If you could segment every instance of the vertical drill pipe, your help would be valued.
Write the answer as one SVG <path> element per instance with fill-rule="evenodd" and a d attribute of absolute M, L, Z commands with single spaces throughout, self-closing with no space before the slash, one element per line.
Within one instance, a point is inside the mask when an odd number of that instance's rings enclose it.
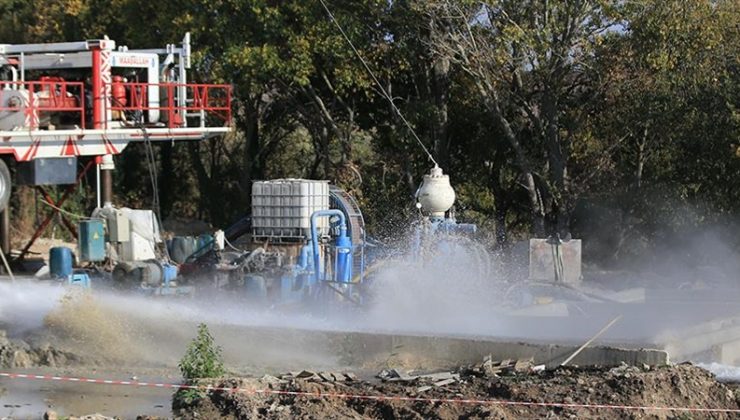
<path fill-rule="evenodd" d="M 319 280 L 320 263 L 319 242 L 316 222 L 319 217 L 325 217 L 338 216 L 340 220 L 340 234 L 346 236 L 347 229 L 346 218 L 344 214 L 340 210 L 334 209 L 328 210 L 321 210 L 314 212 L 311 216 L 311 239 L 313 248 L 314 270 L 314 276 L 317 284 Z"/>
<path fill-rule="evenodd" d="M 103 169 L 100 171 L 101 191 L 101 199 L 103 206 L 107 205 L 112 204 L 113 195 L 113 191 L 112 170 L 108 169 Z"/>

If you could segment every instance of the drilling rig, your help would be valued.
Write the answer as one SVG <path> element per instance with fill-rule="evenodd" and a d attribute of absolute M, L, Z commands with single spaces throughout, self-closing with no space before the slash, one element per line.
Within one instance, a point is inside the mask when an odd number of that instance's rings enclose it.
<path fill-rule="evenodd" d="M 132 50 L 107 38 L 74 42 L 39 44 L 0 44 L 0 153 L 17 162 L 21 182 L 36 185 L 72 184 L 77 174 L 77 158 L 81 156 L 96 156 L 96 163 L 108 171 L 113 170 L 111 156 L 121 153 L 130 142 L 157 141 L 201 140 L 228 132 L 231 118 L 231 87 L 226 85 L 187 83 L 187 73 L 191 66 L 190 35 L 186 34 L 180 45 L 171 44 L 162 49 Z M 0 211 L 7 205 L 11 182 L 5 160 L 0 165 Z M 110 202 L 110 191 L 103 189 L 104 202 Z"/>
<path fill-rule="evenodd" d="M 98 208 L 112 208 L 112 173 L 114 169 L 113 155 L 121 153 L 130 143 L 166 141 L 171 142 L 201 140 L 224 134 L 231 130 L 231 86 L 220 84 L 188 83 L 188 72 L 191 67 L 190 35 L 186 34 L 180 44 L 168 44 L 163 48 L 135 50 L 107 38 L 70 42 L 34 44 L 0 44 L 0 190 L 0 209 L 3 213 L 0 223 L 3 251 L 9 253 L 7 207 L 12 183 L 8 165 L 15 166 L 17 184 L 33 186 L 54 211 L 44 220 L 16 259 L 23 259 L 36 239 L 40 237 L 78 184 L 92 167 L 96 169 Z M 61 217 L 65 226 L 80 243 L 101 240 L 103 228 L 100 220 L 92 220 L 93 228 L 80 224 L 80 239 L 76 226 L 62 213 Z M 43 188 L 48 185 L 70 185 L 60 199 L 56 200 Z M 99 260 L 97 254 L 92 256 L 91 261 Z"/>

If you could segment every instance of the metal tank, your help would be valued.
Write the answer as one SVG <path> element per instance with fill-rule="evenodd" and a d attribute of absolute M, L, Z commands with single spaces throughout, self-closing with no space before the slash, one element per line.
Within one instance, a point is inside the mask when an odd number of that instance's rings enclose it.
<path fill-rule="evenodd" d="M 429 174 L 424 175 L 422 183 L 417 191 L 416 196 L 418 202 L 423 213 L 433 218 L 444 218 L 446 212 L 450 210 L 454 204 L 456 196 L 454 190 L 450 184 L 450 180 L 448 175 L 443 174 L 442 169 L 435 165 L 431 170 Z"/>

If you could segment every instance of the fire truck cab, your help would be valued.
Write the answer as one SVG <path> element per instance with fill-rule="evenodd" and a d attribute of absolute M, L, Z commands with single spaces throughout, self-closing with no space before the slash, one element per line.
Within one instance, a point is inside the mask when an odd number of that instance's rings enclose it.
<path fill-rule="evenodd" d="M 53 184 L 64 177 L 45 176 L 40 168 L 61 168 L 65 165 L 56 165 L 60 159 L 76 162 L 76 156 L 104 156 L 108 158 L 123 151 L 130 142 L 150 141 L 200 140 L 230 132 L 231 114 L 231 89 L 230 85 L 188 83 L 187 73 L 191 66 L 190 34 L 186 34 L 180 44 L 170 44 L 161 49 L 131 50 L 107 38 L 75 42 L 40 44 L 0 44 L 0 154 L 19 163 L 18 172 L 30 171 L 31 175 L 20 177 L 30 184 Z M 6 160 L 0 159 L 0 212 L 7 206 L 11 183 Z"/>

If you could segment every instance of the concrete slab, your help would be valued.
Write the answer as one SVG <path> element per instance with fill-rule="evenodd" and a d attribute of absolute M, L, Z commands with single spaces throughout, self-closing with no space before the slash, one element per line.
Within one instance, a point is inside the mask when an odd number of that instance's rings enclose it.
<path fill-rule="evenodd" d="M 396 360 L 409 360 L 404 357 L 416 358 L 426 364 L 442 368 L 450 368 L 464 364 L 480 363 L 489 354 L 493 360 L 532 358 L 535 364 L 544 364 L 548 367 L 556 367 L 577 350 L 580 345 L 562 345 L 499 341 L 423 336 L 353 333 L 346 333 L 344 339 L 345 349 L 364 361 L 354 360 L 363 364 L 370 364 L 374 361 L 385 360 L 391 365 Z M 608 347 L 590 347 L 583 350 L 570 364 L 582 366 L 615 366 L 625 363 L 635 365 L 664 365 L 669 363 L 669 356 L 666 351 L 654 349 L 628 349 Z"/>

